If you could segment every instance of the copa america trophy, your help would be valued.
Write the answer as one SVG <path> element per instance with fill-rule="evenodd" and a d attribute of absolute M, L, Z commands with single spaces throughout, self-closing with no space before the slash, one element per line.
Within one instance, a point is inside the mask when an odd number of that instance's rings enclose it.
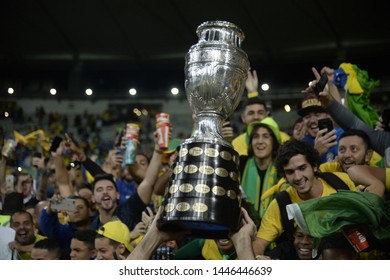
<path fill-rule="evenodd" d="M 201 24 L 197 29 L 199 42 L 191 47 L 186 56 L 185 73 L 185 87 L 189 103 L 193 112 L 197 118 L 193 132 L 190 138 L 185 140 L 177 149 L 175 162 L 172 167 L 172 174 L 166 192 L 163 204 L 164 210 L 157 226 L 162 230 L 179 230 L 185 228 L 190 228 L 193 236 L 205 238 L 226 238 L 229 231 L 238 229 L 240 220 L 241 192 L 239 186 L 239 173 L 238 168 L 239 156 L 230 143 L 223 139 L 221 131 L 223 122 L 233 113 L 240 101 L 245 85 L 249 63 L 246 53 L 241 48 L 241 43 L 244 39 L 244 34 L 239 27 L 231 23 L 223 21 L 211 21 Z"/>

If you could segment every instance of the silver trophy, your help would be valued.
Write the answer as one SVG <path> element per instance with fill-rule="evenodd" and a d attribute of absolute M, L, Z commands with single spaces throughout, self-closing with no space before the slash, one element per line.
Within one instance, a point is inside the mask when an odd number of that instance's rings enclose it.
<path fill-rule="evenodd" d="M 247 55 L 241 48 L 241 43 L 244 39 L 244 34 L 239 27 L 231 23 L 223 21 L 210 21 L 202 24 L 196 29 L 200 41 L 191 47 L 186 57 L 185 72 L 185 86 L 187 97 L 193 112 L 197 118 L 193 132 L 190 138 L 185 140 L 177 149 L 175 162 L 172 168 L 172 173 L 163 204 L 164 211 L 158 223 L 160 229 L 172 230 L 184 228 L 190 228 L 193 236 L 197 236 L 205 238 L 226 238 L 229 231 L 239 228 L 241 197 L 239 186 L 238 155 L 230 143 L 224 140 L 221 134 L 223 122 L 234 112 L 240 101 L 245 85 L 249 63 Z"/>

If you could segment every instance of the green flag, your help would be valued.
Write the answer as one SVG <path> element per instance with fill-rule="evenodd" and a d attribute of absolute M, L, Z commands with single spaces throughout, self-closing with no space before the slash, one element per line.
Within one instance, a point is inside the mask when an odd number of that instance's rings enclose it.
<path fill-rule="evenodd" d="M 341 190 L 326 197 L 317 198 L 298 203 L 287 205 L 287 211 L 290 219 L 294 218 L 298 225 L 312 236 L 317 238 L 321 238 L 340 230 L 345 226 L 354 225 L 365 225 L 378 240 L 386 239 L 390 239 L 390 201 L 385 201 L 380 197 L 374 194 L 366 192 L 357 192 Z"/>

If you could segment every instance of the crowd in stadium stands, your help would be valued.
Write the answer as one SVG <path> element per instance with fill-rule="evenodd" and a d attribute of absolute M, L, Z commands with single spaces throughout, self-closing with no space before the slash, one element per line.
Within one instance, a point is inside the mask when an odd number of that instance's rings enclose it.
<path fill-rule="evenodd" d="M 70 117 L 38 107 L 34 116 L 26 116 L 21 108 L 15 107 L 10 117 L 14 131 L 1 127 L 1 144 L 0 179 L 1 192 L 0 233 L 0 259 L 44 260 L 48 259 L 95 260 L 143 259 L 194 259 L 217 260 L 246 259 L 292 259 L 296 260 L 329 259 L 390 259 L 390 228 L 388 198 L 390 187 L 390 128 L 385 115 L 381 116 L 369 103 L 364 104 L 369 98 L 356 98 L 357 94 L 368 94 L 370 89 L 361 79 L 347 84 L 347 79 L 362 77 L 349 72 L 361 70 L 343 65 L 338 69 L 324 68 L 319 71 L 329 79 L 326 86 L 318 91 L 320 75 L 313 67 L 313 80 L 310 86 L 302 89 L 302 101 L 292 128 L 284 132 L 258 93 L 258 78 L 255 70 L 249 71 L 242 106 L 235 114 L 240 114 L 242 129 L 237 129 L 228 120 L 222 125 L 222 134 L 239 155 L 240 209 L 240 228 L 232 230 L 223 238 L 201 237 L 192 234 L 189 228 L 159 228 L 157 222 L 168 206 L 163 209 L 164 194 L 175 191 L 170 183 L 178 149 L 183 140 L 191 135 L 192 126 L 184 134 L 173 129 L 169 134 L 169 146 L 161 147 L 161 135 L 157 131 L 154 117 L 138 123 L 141 128 L 134 156 L 129 160 L 126 123 L 138 121 L 127 119 L 129 112 L 109 109 L 100 115 L 85 113 Z M 351 95 L 345 105 L 341 104 L 339 91 L 342 87 Z M 105 131 L 114 128 L 108 137 Z M 294 219 L 287 219 L 287 211 Z M 324 218 L 323 211 L 328 211 Z"/>

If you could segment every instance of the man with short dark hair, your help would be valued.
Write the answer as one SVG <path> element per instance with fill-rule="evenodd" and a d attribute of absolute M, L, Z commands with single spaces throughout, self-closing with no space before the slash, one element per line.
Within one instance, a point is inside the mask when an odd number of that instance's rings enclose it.
<path fill-rule="evenodd" d="M 75 232 L 74 232 L 70 247 L 71 250 L 70 255 L 70 259 L 73 260 L 92 260 L 96 258 L 96 251 L 94 243 L 95 241 L 96 232 L 92 230 L 79 230 Z"/>
<path fill-rule="evenodd" d="M 162 154 L 163 153 L 158 144 L 158 134 L 155 132 L 155 143 L 153 155 L 144 178 L 139 185 L 136 192 L 129 198 L 124 203 L 118 204 L 118 200 L 120 196 L 115 180 L 111 174 L 101 174 L 95 176 L 93 184 L 93 194 L 96 205 L 98 209 L 98 214 L 92 223 L 92 229 L 97 230 L 102 225 L 110 221 L 115 216 L 128 226 L 129 230 L 131 230 L 141 221 L 142 213 L 150 203 L 154 185 L 157 179 L 161 164 Z"/>
<path fill-rule="evenodd" d="M 320 160 L 318 152 L 312 146 L 306 142 L 300 141 L 294 139 L 285 143 L 280 147 L 276 158 L 275 165 L 281 177 L 285 178 L 287 183 L 291 186 L 286 191 L 292 203 L 297 203 L 311 199 L 327 196 L 336 192 L 336 188 L 318 175 Z M 281 210 L 275 198 L 270 204 L 262 220 L 254 245 L 255 254 L 263 255 L 268 246 L 279 238 L 285 230 L 282 221 Z M 364 180 L 370 187 L 369 191 L 375 193 L 376 190 L 384 188 L 383 183 L 378 179 L 374 177 L 370 178 L 362 178 L 364 175 L 355 174 L 354 179 L 357 183 Z M 350 190 L 357 191 L 355 184 L 346 173 L 338 172 L 334 173 Z"/>
<path fill-rule="evenodd" d="M 337 145 L 340 136 L 343 130 L 339 128 L 335 128 L 331 131 L 327 131 L 326 129 L 319 130 L 318 121 L 321 119 L 329 118 L 329 115 L 321 105 L 321 103 L 316 96 L 312 95 L 307 95 L 302 101 L 301 107 L 298 111 L 298 115 L 302 116 L 307 133 L 302 140 L 308 143 L 312 146 L 317 150 L 321 157 L 321 163 L 330 162 L 335 160 L 338 153 L 337 149 Z"/>
<path fill-rule="evenodd" d="M 11 250 L 16 250 L 19 255 L 21 259 L 28 260 L 32 259 L 31 253 L 34 243 L 46 238 L 46 237 L 35 233 L 35 229 L 36 229 L 34 224 L 32 215 L 28 211 L 22 210 L 12 214 L 10 222 L 10 227 L 16 231 L 15 239 L 16 240 L 8 244 Z"/>
<path fill-rule="evenodd" d="M 47 208 L 43 209 L 39 218 L 39 223 L 41 231 L 48 237 L 57 240 L 63 248 L 66 255 L 70 254 L 70 246 L 73 235 L 76 230 L 81 230 L 90 229 L 91 225 L 90 212 L 89 202 L 85 198 L 78 196 L 70 196 L 70 198 L 74 199 L 75 207 L 75 211 L 66 211 L 69 218 L 69 222 L 64 224 L 60 223 L 58 216 L 58 212 L 52 209 L 50 202 Z"/>
<path fill-rule="evenodd" d="M 338 153 L 337 160 L 332 162 L 327 162 L 320 165 L 320 170 L 323 172 L 347 172 L 347 169 L 355 165 L 366 165 L 377 166 L 370 162 L 371 157 L 373 152 L 371 148 L 369 139 L 367 135 L 363 131 L 359 130 L 352 129 L 344 132 L 340 136 L 338 146 Z"/>
<path fill-rule="evenodd" d="M 35 243 L 32 250 L 32 259 L 35 260 L 57 260 L 61 259 L 62 252 L 61 251 L 61 247 L 59 243 L 54 239 L 48 238 L 46 238 Z"/>
<path fill-rule="evenodd" d="M 264 101 L 259 98 L 258 89 L 258 80 L 256 70 L 248 71 L 248 77 L 246 81 L 246 89 L 248 93 L 248 96 L 243 106 L 243 111 L 241 114 L 241 120 L 245 127 L 245 131 L 247 126 L 251 123 L 256 121 L 260 121 L 269 116 L 270 114 Z M 235 150 L 241 155 L 248 155 L 249 135 L 245 132 L 234 138 L 232 144 Z M 280 131 L 282 143 L 286 141 L 291 138 L 285 132 Z"/>

